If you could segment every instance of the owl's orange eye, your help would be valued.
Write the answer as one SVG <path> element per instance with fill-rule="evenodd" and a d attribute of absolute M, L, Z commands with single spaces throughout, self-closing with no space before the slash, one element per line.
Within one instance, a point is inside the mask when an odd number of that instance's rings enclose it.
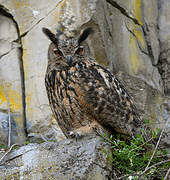
<path fill-rule="evenodd" d="M 54 49 L 53 51 L 56 56 L 59 56 L 57 55 L 62 56 L 62 52 L 58 49 Z"/>
<path fill-rule="evenodd" d="M 83 47 L 80 47 L 76 50 L 76 54 L 82 55 L 83 53 L 84 48 Z"/>

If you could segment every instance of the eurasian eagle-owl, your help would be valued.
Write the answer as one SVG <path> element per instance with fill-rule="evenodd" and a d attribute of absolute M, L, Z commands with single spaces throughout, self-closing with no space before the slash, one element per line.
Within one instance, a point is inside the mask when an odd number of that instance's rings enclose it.
<path fill-rule="evenodd" d="M 73 37 L 67 37 L 62 32 L 58 31 L 56 35 L 52 33 L 49 29 L 43 28 L 42 30 L 51 41 L 48 52 L 48 64 L 45 79 L 45 83 L 50 106 L 57 122 L 66 137 L 84 135 L 91 132 L 95 129 L 99 130 L 104 129 L 112 132 L 116 131 L 128 135 L 133 135 L 137 133 L 137 128 L 141 126 L 141 122 L 138 116 L 133 102 L 127 91 L 117 78 L 110 72 L 96 62 L 95 59 L 91 58 L 88 53 L 89 49 L 85 41 L 89 35 L 93 32 L 92 28 L 85 29 L 79 36 Z"/>

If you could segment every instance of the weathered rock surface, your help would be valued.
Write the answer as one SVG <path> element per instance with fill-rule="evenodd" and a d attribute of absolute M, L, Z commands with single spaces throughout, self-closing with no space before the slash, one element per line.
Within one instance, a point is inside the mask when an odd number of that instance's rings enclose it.
<path fill-rule="evenodd" d="M 7 143 L 8 133 L 8 112 L 10 107 L 12 126 L 11 138 L 12 143 L 23 143 L 25 136 L 24 128 L 27 128 L 29 140 L 32 142 L 38 142 L 42 140 L 60 140 L 64 138 L 62 133 L 53 117 L 49 106 L 44 83 L 44 79 L 47 62 L 47 51 L 50 41 L 42 34 L 41 27 L 47 27 L 55 32 L 60 22 L 62 24 L 66 33 L 71 33 L 72 30 L 79 30 L 87 26 L 91 26 L 95 31 L 93 37 L 88 40 L 92 55 L 97 61 L 116 73 L 119 78 L 125 85 L 135 102 L 140 114 L 143 119 L 150 120 L 152 127 L 163 127 L 166 121 L 169 120 L 166 126 L 166 135 L 163 140 L 164 144 L 170 149 L 170 75 L 170 10 L 170 0 L 85 0 L 40 0 L 33 1 L 31 0 L 14 0 L 10 1 L 0 0 L 0 143 Z M 105 169 L 101 169 L 107 165 L 102 150 L 106 146 L 99 138 L 93 137 L 86 137 L 77 142 L 72 140 L 65 140 L 58 143 L 47 142 L 40 145 L 36 144 L 30 144 L 12 152 L 6 158 L 7 162 L 0 166 L 0 179 L 64 179 L 98 179 L 107 179 L 109 172 Z M 21 42 L 19 36 L 22 35 Z"/>
<path fill-rule="evenodd" d="M 170 7 L 170 1 L 166 0 L 165 1 L 161 0 L 160 0 L 158 4 L 159 6 L 159 13 L 158 26 L 160 30 L 159 30 L 160 48 L 160 53 L 159 66 L 159 70 L 163 80 L 164 84 L 164 89 L 165 93 L 170 95 L 170 21 L 169 23 L 170 15 L 169 9 Z"/>
<path fill-rule="evenodd" d="M 4 160 L 7 163 L 1 163 L 0 168 L 0 180 L 14 179 L 18 180 L 23 179 L 37 180 L 52 179 L 57 179 L 74 180 L 78 179 L 85 180 L 106 180 L 110 175 L 109 169 L 111 168 L 107 161 L 105 155 L 104 157 L 103 148 L 108 149 L 108 145 L 101 140 L 100 137 L 93 136 L 89 136 L 84 138 L 77 141 L 68 139 L 58 143 L 46 142 L 40 145 L 36 144 L 30 144 L 22 147 L 10 153 Z"/>
<path fill-rule="evenodd" d="M 47 62 L 47 51 L 49 43 L 48 39 L 44 36 L 41 30 L 42 27 L 49 27 L 54 33 L 60 22 L 64 28 L 65 33 L 70 33 L 74 30 L 79 30 L 87 26 L 92 26 L 95 32 L 92 38 L 87 40 L 92 52 L 97 61 L 115 72 L 125 72 L 129 78 L 120 76 L 120 79 L 127 79 L 127 89 L 129 89 L 137 102 L 139 109 L 144 115 L 145 118 L 151 120 L 153 125 L 165 123 L 165 112 L 167 112 L 163 104 L 164 100 L 164 91 L 168 94 L 169 84 L 169 77 L 168 73 L 170 68 L 168 64 L 169 52 L 169 36 L 170 30 L 168 21 L 169 17 L 169 0 L 164 0 L 158 1 L 152 0 L 148 1 L 136 0 L 78 0 L 69 0 L 31 1 L 20 1 L 16 0 L 12 1 L 6 1 L 0 0 L 0 4 L 6 7 L 13 16 L 17 23 L 22 37 L 22 44 L 23 50 L 22 59 L 24 67 L 21 68 L 25 75 L 24 81 L 25 85 L 25 92 L 27 129 L 30 137 L 43 137 L 46 139 L 62 139 L 63 136 L 52 116 L 51 111 L 49 107 L 45 89 L 44 80 Z M 13 50 L 8 54 L 12 57 L 16 56 L 12 62 L 4 55 L 0 61 L 0 65 L 3 81 L 7 82 L 10 76 L 10 91 L 11 89 L 13 94 L 9 99 L 12 106 L 13 104 L 12 100 L 14 90 L 19 93 L 15 96 L 16 102 L 21 102 L 21 90 L 15 87 L 21 87 L 21 83 L 17 79 L 21 78 L 18 67 L 18 51 Z M 5 53 L 14 45 L 9 43 L 9 33 L 0 33 L 2 37 L 0 48 L 0 53 Z M 4 90 L 1 91 L 0 102 L 0 109 L 4 109 L 7 113 L 7 101 L 2 99 L 5 97 Z M 17 107 L 19 112 L 22 112 L 23 104 Z M 2 32 L 6 32 L 6 26 L 0 26 L 3 28 Z M 9 17 L 8 20 L 2 20 L 9 24 Z M 12 74 L 6 77 L 6 73 Z M 13 111 L 16 112 L 16 106 Z"/>
<path fill-rule="evenodd" d="M 22 126 L 24 120 L 22 116 L 19 120 L 19 112 L 23 113 L 23 107 L 25 109 L 27 124 L 26 124 L 28 133 L 31 133 L 31 136 L 36 136 L 40 137 L 42 135 L 48 140 L 57 138 L 58 139 L 64 138 L 57 124 L 53 120 L 51 111 L 49 107 L 44 82 L 44 78 L 46 69 L 47 59 L 47 51 L 49 42 L 47 38 L 45 38 L 41 30 L 41 28 L 49 23 L 50 27 L 55 25 L 57 21 L 55 17 L 52 17 L 56 14 L 56 10 L 55 6 L 59 3 L 53 0 L 47 2 L 52 3 L 47 7 L 46 1 L 40 1 L 36 3 L 32 1 L 28 2 L 20 2 L 16 1 L 10 2 L 2 2 L 3 5 L 8 8 L 11 13 L 14 17 L 19 26 L 20 34 L 22 34 L 28 31 L 27 35 L 22 38 L 22 44 L 19 45 L 23 48 L 23 52 L 18 51 L 17 47 L 11 51 L 7 48 L 12 47 L 13 40 L 17 40 L 18 35 L 14 26 L 12 18 L 6 17 L 3 14 L 3 19 L 8 19 L 1 21 L 1 31 L 2 41 L 4 38 L 6 42 L 9 42 L 9 45 L 3 42 L 3 46 L 0 49 L 4 54 L 8 51 L 10 51 L 7 55 L 2 57 L 0 61 L 0 76 L 3 81 L 0 80 L 0 108 L 8 112 L 7 100 L 5 95 L 5 91 L 2 83 L 4 82 L 7 87 L 7 91 L 9 95 L 9 98 L 11 110 L 11 114 L 14 112 L 18 119 L 14 119 L 17 125 L 17 129 L 21 124 Z M 24 72 L 24 83 L 25 89 L 21 89 L 21 74 L 20 70 Z M 43 16 L 44 20 L 32 29 L 31 29 Z M 22 93 L 24 93 L 24 98 L 26 105 L 22 105 Z M 45 18 L 50 10 L 54 9 L 49 16 L 49 18 Z M 23 61 L 23 67 L 20 67 L 19 61 Z M 13 39 L 10 39 L 13 34 L 14 34 Z"/>
<path fill-rule="evenodd" d="M 165 96 L 159 91 L 155 89 L 139 78 L 137 78 L 130 76 L 125 73 L 121 72 L 120 72 L 115 76 L 117 76 L 128 90 L 129 93 L 133 99 L 140 115 L 142 120 L 151 122 L 150 123 L 150 127 L 153 129 L 159 128 L 161 129 L 165 127 L 165 135 L 162 141 L 162 142 L 169 151 L 170 153 L 170 98 L 166 96 Z"/>
<path fill-rule="evenodd" d="M 16 129 L 18 136 L 13 142 L 19 143 L 23 143 L 25 139 L 25 133 L 23 129 L 24 115 L 24 108 L 22 98 L 23 97 L 22 80 L 21 73 L 22 75 L 21 63 L 22 63 L 20 58 L 21 54 L 21 48 L 20 50 L 21 45 L 19 41 L 15 41 L 17 40 L 19 35 L 18 32 L 17 26 L 15 22 L 10 14 L 6 13 L 6 11 L 0 7 L 0 120 L 1 120 L 0 124 L 4 123 L 8 125 L 8 118 L 4 117 L 4 113 L 7 113 L 9 108 L 10 108 L 11 119 L 14 120 L 17 125 Z M 0 133 L 5 132 L 9 131 L 8 130 L 7 126 L 1 126 L 0 129 Z M 0 142 L 1 144 L 5 144 L 4 138 L 0 136 Z M 5 133 L 4 136 L 8 135 Z"/>
<path fill-rule="evenodd" d="M 0 145 L 7 145 L 8 143 L 9 129 L 8 118 L 9 120 L 8 114 L 4 113 L 1 113 L 0 111 Z M 11 139 L 11 143 L 13 144 L 17 142 L 17 138 L 19 138 L 18 136 L 16 123 L 15 122 L 12 116 L 11 118 L 11 136 L 10 134 Z"/>

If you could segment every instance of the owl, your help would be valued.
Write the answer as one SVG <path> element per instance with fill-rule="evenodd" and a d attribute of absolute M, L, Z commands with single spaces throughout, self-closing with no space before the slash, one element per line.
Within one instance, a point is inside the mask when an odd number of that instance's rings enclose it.
<path fill-rule="evenodd" d="M 85 29 L 82 33 L 74 37 L 69 37 L 60 31 L 57 31 L 57 34 L 53 34 L 49 29 L 45 28 L 42 29 L 43 33 L 48 37 L 51 42 L 48 52 L 48 63 L 45 78 L 45 84 L 50 106 L 55 118 L 66 137 L 79 137 L 95 131 L 103 132 L 102 130 L 112 133 L 118 132 L 128 136 L 135 135 L 139 127 L 141 127 L 141 121 L 138 115 L 134 104 L 126 89 L 115 76 L 115 75 L 99 64 L 93 58 L 89 56 L 89 48 L 86 41 L 89 35 L 93 33 L 93 29 L 89 27 Z"/>

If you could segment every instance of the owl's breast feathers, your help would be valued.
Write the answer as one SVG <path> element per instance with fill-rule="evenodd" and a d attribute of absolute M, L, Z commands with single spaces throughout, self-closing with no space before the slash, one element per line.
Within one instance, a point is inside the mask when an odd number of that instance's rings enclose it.
<path fill-rule="evenodd" d="M 63 132 L 67 135 L 67 132 L 73 129 L 79 128 L 86 125 L 91 122 L 96 121 L 103 127 L 123 133 L 129 135 L 135 134 L 137 128 L 141 126 L 141 122 L 136 113 L 136 109 L 130 97 L 124 87 L 119 81 L 116 77 L 107 70 L 98 64 L 89 60 L 77 63 L 70 67 L 66 68 L 63 70 L 57 70 L 54 68 L 47 72 L 45 80 L 46 87 L 49 100 L 51 108 Z"/>

